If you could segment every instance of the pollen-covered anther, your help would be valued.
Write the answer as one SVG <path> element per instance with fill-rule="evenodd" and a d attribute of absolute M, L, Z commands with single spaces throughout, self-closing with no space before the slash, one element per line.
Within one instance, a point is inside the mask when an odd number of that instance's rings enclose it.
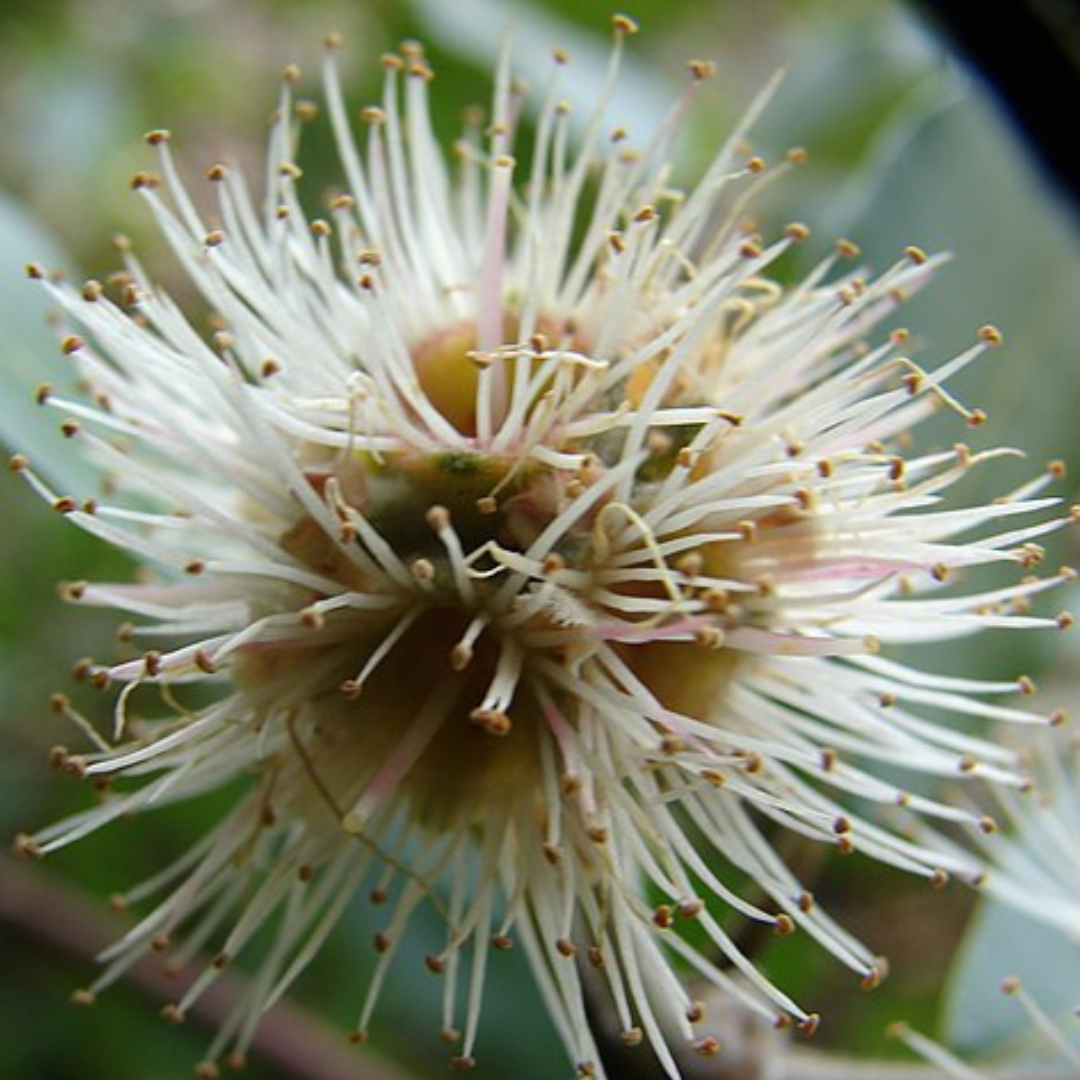
<path fill-rule="evenodd" d="M 925 383 L 925 375 L 922 371 L 907 372 L 902 378 L 901 381 L 910 396 L 917 396 L 922 390 Z"/>
<path fill-rule="evenodd" d="M 699 1040 L 693 1044 L 693 1048 L 696 1053 L 705 1057 L 712 1057 L 717 1055 L 721 1049 L 721 1043 L 716 1037 L 710 1035 Z"/>
<path fill-rule="evenodd" d="M 660 740 L 660 749 L 663 754 L 671 756 L 684 752 L 686 749 L 686 741 L 679 736 L 672 734 L 667 734 Z"/>
<path fill-rule="evenodd" d="M 218 666 L 210 655 L 204 649 L 197 649 L 193 656 L 193 662 L 195 667 L 205 674 L 214 674 L 219 670 Z"/>
<path fill-rule="evenodd" d="M 450 1066 L 452 1070 L 461 1072 L 473 1069 L 476 1065 L 476 1058 L 470 1055 L 468 1056 L 455 1056 L 450 1059 Z"/>
<path fill-rule="evenodd" d="M 431 582 L 436 577 L 436 569 L 433 563 L 429 560 L 425 558 L 418 558 L 411 563 L 409 568 L 412 575 L 417 581 L 424 583 Z"/>
<path fill-rule="evenodd" d="M 1027 542 L 1015 552 L 1017 561 L 1023 568 L 1030 569 L 1035 567 L 1042 563 L 1045 557 L 1045 548 L 1035 543 Z"/>
<path fill-rule="evenodd" d="M 757 540 L 759 529 L 758 525 L 755 521 L 747 519 L 738 521 L 735 526 L 735 529 L 739 534 L 744 542 L 753 542 Z"/>
<path fill-rule="evenodd" d="M 133 190 L 148 190 L 159 187 L 161 183 L 161 178 L 155 173 L 143 170 L 140 170 L 133 174 L 130 185 Z"/>
<path fill-rule="evenodd" d="M 693 578 L 700 575 L 704 567 L 704 558 L 700 551 L 694 550 L 679 556 L 674 562 L 674 569 L 687 578 Z"/>
<path fill-rule="evenodd" d="M 724 646 L 726 638 L 724 631 L 719 626 L 707 625 L 698 628 L 695 632 L 695 640 L 698 646 L 710 650 L 718 650 Z"/>
<path fill-rule="evenodd" d="M 176 1003 L 169 1003 L 164 1006 L 161 1011 L 162 1018 L 167 1022 L 174 1025 L 182 1023 L 186 1016 Z"/>
<path fill-rule="evenodd" d="M 663 458 L 670 454 L 675 443 L 672 436 L 663 431 L 650 431 L 645 441 L 645 447 L 653 458 Z"/>
<path fill-rule="evenodd" d="M 638 33 L 639 29 L 639 24 L 632 18 L 619 12 L 612 17 L 612 27 L 617 34 L 629 36 Z"/>
<path fill-rule="evenodd" d="M 801 243 L 806 241 L 810 235 L 810 230 L 808 226 L 801 222 L 790 222 L 784 228 L 784 235 L 789 239 L 796 243 Z"/>
<path fill-rule="evenodd" d="M 472 661 L 474 654 L 473 648 L 466 642 L 462 641 L 457 643 L 450 651 L 449 656 L 449 661 L 451 669 L 456 672 L 464 671 Z"/>
<path fill-rule="evenodd" d="M 16 836 L 13 846 L 14 853 L 23 858 L 36 860 L 42 858 L 42 852 L 39 844 L 30 835 L 21 833 Z"/>
<path fill-rule="evenodd" d="M 541 573 L 546 577 L 550 577 L 566 569 L 567 564 L 565 558 L 557 553 L 550 553 L 543 561 L 541 565 Z"/>
<path fill-rule="evenodd" d="M 742 241 L 738 248 L 739 253 L 743 258 L 752 259 L 760 257 L 763 253 L 763 247 L 759 239 L 754 237 L 750 237 Z"/>
<path fill-rule="evenodd" d="M 196 576 L 203 573 L 206 569 L 206 564 L 204 560 L 200 558 L 192 558 L 185 563 L 184 572 L 192 576 Z"/>
<path fill-rule="evenodd" d="M 1067 467 L 1065 462 L 1059 459 L 1054 459 L 1047 462 L 1046 467 L 1047 473 L 1054 479 L 1059 480 L 1064 478 L 1067 474 Z"/>
<path fill-rule="evenodd" d="M 931 887 L 937 890 L 943 889 L 949 884 L 950 878 L 948 872 L 941 868 L 935 868 L 929 876 L 928 881 Z"/>
<path fill-rule="evenodd" d="M 469 715 L 470 722 L 480 727 L 488 734 L 495 736 L 505 736 L 512 730 L 512 722 L 509 716 L 502 711 L 484 708 L 476 708 L 471 711 Z"/>
<path fill-rule="evenodd" d="M 596 844 L 606 844 L 610 838 L 609 830 L 605 826 L 594 824 L 587 828 L 586 833 L 590 840 Z"/>
<path fill-rule="evenodd" d="M 773 924 L 773 931 L 778 936 L 788 936 L 794 933 L 797 928 L 795 921 L 787 913 L 780 913 L 775 916 Z"/>
<path fill-rule="evenodd" d="M 634 1047 L 638 1046 L 643 1042 L 644 1034 L 640 1027 L 634 1026 L 620 1031 L 620 1038 L 624 1045 L 628 1047 Z"/>
<path fill-rule="evenodd" d="M 67 602 L 77 602 L 82 599 L 89 584 L 87 581 L 81 580 L 80 581 L 64 582 L 60 583 L 57 587 L 57 594 L 59 598 Z"/>
<path fill-rule="evenodd" d="M 425 956 L 424 961 L 426 968 L 433 974 L 440 975 L 444 972 L 445 966 L 444 959 L 434 954 L 429 953 Z"/>
<path fill-rule="evenodd" d="M 449 528 L 451 519 L 449 510 L 445 507 L 440 505 L 433 505 L 426 512 L 425 518 L 430 528 L 437 533 Z"/>
<path fill-rule="evenodd" d="M 302 610 L 299 617 L 300 623 L 306 628 L 314 630 L 321 630 L 325 625 L 325 617 L 322 612 L 315 608 L 311 607 Z"/>
<path fill-rule="evenodd" d="M 971 773 L 977 770 L 979 765 L 978 759 L 970 754 L 964 754 L 957 760 L 957 768 L 962 773 Z"/>
<path fill-rule="evenodd" d="M 81 336 L 74 334 L 63 337 L 61 343 L 61 352 L 65 355 L 71 355 L 85 348 L 86 342 Z"/>
<path fill-rule="evenodd" d="M 765 762 L 761 754 L 756 751 L 752 751 L 741 755 L 742 759 L 741 766 L 744 772 L 750 775 L 755 775 L 759 773 L 763 770 Z"/>
<path fill-rule="evenodd" d="M 508 951 L 513 948 L 514 943 L 512 938 L 505 934 L 496 934 L 491 936 L 490 943 L 492 947 L 500 951 Z"/>
<path fill-rule="evenodd" d="M 713 61 L 700 59 L 690 59 L 687 63 L 688 70 L 695 81 L 702 82 L 714 77 L 716 73 L 716 65 Z"/>
<path fill-rule="evenodd" d="M 666 930 L 670 928 L 673 922 L 673 916 L 674 912 L 673 908 L 669 905 L 664 904 L 657 907 L 654 911 L 652 917 L 652 921 L 660 930 Z"/>
<path fill-rule="evenodd" d="M 577 953 L 577 947 L 568 937 L 561 937 L 555 941 L 556 951 L 565 958 L 572 958 Z"/>

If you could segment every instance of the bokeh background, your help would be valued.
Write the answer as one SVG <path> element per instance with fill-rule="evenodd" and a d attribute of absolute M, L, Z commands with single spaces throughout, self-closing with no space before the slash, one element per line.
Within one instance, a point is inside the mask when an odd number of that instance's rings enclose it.
<path fill-rule="evenodd" d="M 909 243 L 955 258 L 896 321 L 912 327 L 919 359 L 929 363 L 963 349 L 983 322 L 999 325 L 1007 341 L 958 384 L 959 395 L 989 412 L 991 423 L 978 433 L 947 417 L 919 439 L 1023 446 L 1029 457 L 975 482 L 1000 490 L 1054 457 L 1080 464 L 1080 367 L 1075 316 L 1080 305 L 1080 239 L 1075 212 L 1008 123 L 989 89 L 911 7 L 891 0 L 638 0 L 621 8 L 642 21 L 610 117 L 643 138 L 679 91 L 688 57 L 715 58 L 720 73 L 701 96 L 681 146 L 677 174 L 690 180 L 760 88 L 779 69 L 786 74 L 753 138 L 766 159 L 778 159 L 791 145 L 809 148 L 810 162 L 768 193 L 759 210 L 766 229 L 797 218 L 814 230 L 801 258 L 816 260 L 839 234 L 857 239 L 868 265 L 882 270 Z M 447 143 L 458 133 L 463 109 L 489 98 L 492 60 L 511 21 L 518 68 L 536 83 L 555 44 L 571 52 L 570 94 L 587 106 L 606 55 L 611 4 L 594 0 L 261 0 L 227 4 L 206 0 L 0 0 L 0 434 L 67 490 L 90 496 L 95 480 L 55 431 L 56 416 L 31 404 L 36 385 L 66 378 L 40 297 L 21 272 L 30 259 L 96 278 L 115 268 L 114 233 L 132 236 L 147 267 L 183 303 L 190 295 L 128 183 L 133 171 L 154 164 L 142 132 L 167 126 L 198 194 L 204 168 L 221 159 L 246 161 L 255 174 L 282 65 L 297 62 L 314 99 L 323 35 L 343 33 L 345 80 L 356 108 L 378 99 L 380 52 L 405 38 L 423 39 L 436 72 L 433 112 Z M 24 866 L 0 865 L 0 1077 L 165 1080 L 187 1075 L 210 1038 L 197 1021 L 172 1029 L 156 1017 L 160 1003 L 147 988 L 118 985 L 91 1011 L 69 1005 L 70 991 L 92 979 L 92 961 L 76 954 L 93 942 L 96 925 L 80 902 L 129 886 L 184 848 L 216 814 L 214 799 L 177 811 L 123 824 L 52 859 L 27 887 Z M 77 738 L 47 706 L 54 689 L 79 695 L 80 708 L 104 711 L 71 682 L 73 661 L 112 650 L 113 618 L 65 609 L 55 593 L 56 581 L 130 575 L 125 560 L 66 526 L 13 477 L 0 479 L 0 836 L 7 838 L 86 805 L 88 790 L 48 769 L 48 747 Z M 894 1052 L 882 1037 L 885 1023 L 900 1016 L 971 1048 L 1012 1035 L 1009 1018 L 981 1026 L 969 1018 L 988 1009 L 985 936 L 998 913 L 981 913 L 950 980 L 942 964 L 963 931 L 973 901 L 956 888 L 943 896 L 857 860 L 830 869 L 826 900 L 849 926 L 894 960 L 893 977 L 875 994 L 854 995 L 850 977 L 796 936 L 772 948 L 768 959 L 788 988 L 827 1016 L 819 1043 L 875 1055 Z M 477 1076 L 539 1079 L 565 1075 L 564 1059 L 523 966 L 513 963 L 490 993 Z M 429 928 L 417 923 L 414 960 L 401 965 L 383 1007 L 375 1048 L 415 1078 L 444 1075 L 445 1057 L 436 1037 L 437 987 L 420 962 Z M 335 1055 L 361 998 L 374 924 L 361 900 L 295 997 L 330 1032 L 326 1061 Z M 993 638 L 957 647 L 944 663 L 988 673 L 1027 670 L 1046 682 L 1050 700 L 1069 701 L 1076 647 L 1051 636 L 1037 642 Z M 302 161 L 313 192 L 338 180 L 327 133 L 316 123 Z M 1033 956 L 1056 942 L 1012 921 L 1006 935 Z M 270 1080 L 324 1073 L 255 1060 L 252 1075 Z M 1052 557 L 1076 560 L 1075 543 L 1065 537 Z M 1066 479 L 1059 493 L 1071 500 L 1076 482 Z M 30 898 L 15 915 L 13 893 Z"/>

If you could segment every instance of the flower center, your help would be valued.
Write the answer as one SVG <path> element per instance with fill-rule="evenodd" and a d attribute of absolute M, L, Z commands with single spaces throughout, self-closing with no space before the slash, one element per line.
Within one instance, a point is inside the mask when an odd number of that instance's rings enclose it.
<path fill-rule="evenodd" d="M 465 321 L 448 328 L 439 330 L 427 336 L 412 348 L 411 354 L 418 381 L 426 397 L 441 415 L 463 434 L 471 436 L 476 434 L 477 426 L 476 406 L 479 371 L 476 360 L 471 354 L 477 347 L 477 327 L 475 321 Z"/>

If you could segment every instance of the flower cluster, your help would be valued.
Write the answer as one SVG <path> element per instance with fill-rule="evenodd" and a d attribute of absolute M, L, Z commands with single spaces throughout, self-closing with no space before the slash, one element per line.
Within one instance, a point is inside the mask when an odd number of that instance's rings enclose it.
<path fill-rule="evenodd" d="M 1029 684 L 950 678 L 911 669 L 882 651 L 897 642 L 944 641 L 988 628 L 1055 625 L 1026 611 L 1027 600 L 1059 576 L 975 592 L 953 585 L 958 571 L 985 564 L 1035 565 L 1045 477 L 990 504 L 941 508 L 947 488 L 997 452 L 903 453 L 910 429 L 943 406 L 978 424 L 944 384 L 1000 338 L 987 326 L 965 353 L 929 371 L 906 356 L 904 331 L 869 336 L 938 261 L 913 248 L 876 279 L 859 270 L 854 246 L 844 242 L 794 286 L 782 287 L 768 271 L 808 231 L 799 223 L 768 239 L 746 226 L 747 198 L 803 155 L 770 167 L 745 148 L 754 108 L 691 189 L 673 188 L 668 160 L 686 109 L 711 71 L 693 62 L 686 91 L 648 146 L 602 130 L 631 21 L 618 18 L 607 87 L 578 140 L 559 92 L 561 53 L 538 111 L 526 177 L 512 155 L 521 101 L 504 58 L 487 127 L 468 129 L 448 164 L 428 122 L 429 67 L 415 44 L 386 57 L 383 104 L 363 111 L 364 139 L 351 128 L 329 41 L 324 95 L 345 178 L 324 220 L 302 209 L 296 135 L 313 108 L 294 103 L 288 70 L 270 144 L 266 201 L 256 201 L 236 168 L 214 165 L 215 219 L 208 221 L 177 175 L 167 131 L 150 133 L 161 164 L 134 184 L 216 323 L 206 337 L 145 273 L 126 244 L 124 273 L 74 288 L 32 267 L 61 310 L 86 399 L 40 396 L 65 414 L 64 430 L 110 471 L 110 494 L 87 504 L 53 491 L 22 457 L 13 466 L 77 525 L 156 570 L 137 584 L 71 583 L 69 598 L 130 613 L 128 659 L 81 667 L 91 683 L 117 687 L 114 738 L 81 755 L 57 750 L 60 765 L 114 785 L 99 805 L 22 840 L 27 853 L 48 854 L 119 818 L 198 797 L 244 777 L 247 786 L 229 813 L 183 857 L 125 898 L 154 905 L 114 948 L 88 999 L 151 948 L 185 963 L 209 945 L 215 955 L 173 1008 L 179 1017 L 260 932 L 271 939 L 254 980 L 207 1056 L 242 1058 L 260 1018 L 318 952 L 348 903 L 362 889 L 382 905 L 374 966 L 354 1029 L 365 1036 L 388 969 L 418 905 L 432 904 L 445 920 L 445 941 L 426 965 L 444 980 L 442 1031 L 460 1068 L 472 1064 L 487 971 L 513 942 L 523 948 L 580 1075 L 604 1073 L 588 996 L 600 993 L 626 1044 L 647 1043 L 673 1077 L 684 1043 L 708 1054 L 719 1048 L 683 980 L 688 972 L 768 1018 L 812 1030 L 817 1019 L 766 977 L 734 940 L 735 920 L 809 934 L 870 985 L 882 976 L 882 962 L 827 915 L 778 852 L 781 836 L 868 856 L 937 882 L 982 877 L 978 845 L 962 838 L 993 826 L 981 812 L 902 785 L 901 774 L 1018 786 L 1023 773 L 1013 752 L 940 719 L 943 714 L 1044 725 L 1048 719 L 1000 700 Z"/>

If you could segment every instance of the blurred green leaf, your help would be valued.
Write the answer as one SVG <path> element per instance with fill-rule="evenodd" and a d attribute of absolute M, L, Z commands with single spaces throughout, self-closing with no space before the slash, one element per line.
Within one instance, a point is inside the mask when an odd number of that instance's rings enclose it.
<path fill-rule="evenodd" d="M 1080 947 L 1063 932 L 994 901 L 983 901 L 965 936 L 961 954 L 951 974 L 946 998 L 945 1035 L 950 1046 L 982 1056 L 1034 1057 L 1050 1055 L 1051 1047 L 1042 1041 L 1023 1006 L 1001 988 L 1004 979 L 1015 975 L 1042 1010 L 1060 1024 L 1061 1031 L 1080 1049 L 1080 1032 L 1074 1016 L 1080 994 Z"/>

